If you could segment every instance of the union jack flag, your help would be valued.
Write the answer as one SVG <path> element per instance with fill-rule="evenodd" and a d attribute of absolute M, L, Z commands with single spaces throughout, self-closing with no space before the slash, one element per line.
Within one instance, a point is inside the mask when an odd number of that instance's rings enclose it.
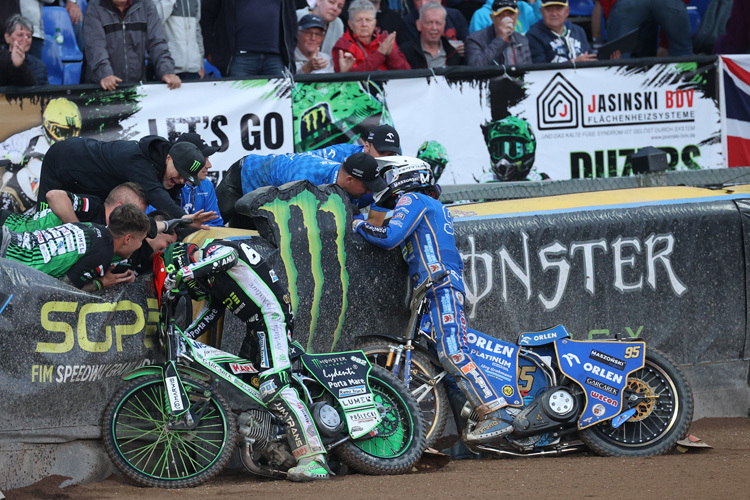
<path fill-rule="evenodd" d="M 750 166 L 750 56 L 738 56 L 726 57 L 722 56 L 724 126 L 724 137 L 726 137 L 727 167 L 743 167 Z"/>

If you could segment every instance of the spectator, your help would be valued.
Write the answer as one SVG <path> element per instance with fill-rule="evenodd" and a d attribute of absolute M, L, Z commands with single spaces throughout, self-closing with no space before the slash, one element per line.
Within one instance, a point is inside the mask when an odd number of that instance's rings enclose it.
<path fill-rule="evenodd" d="M 541 19 L 540 4 L 537 0 L 519 0 L 517 5 L 519 12 L 519 16 L 515 26 L 515 30 L 524 35 L 532 25 Z M 486 0 L 485 4 L 475 12 L 471 19 L 469 26 L 469 33 L 473 33 L 492 25 L 491 17 L 493 0 Z M 592 15 L 592 26 L 594 22 Z"/>
<path fill-rule="evenodd" d="M 266 75 L 281 76 L 286 68 L 291 72 L 295 72 L 294 51 L 296 47 L 297 21 L 295 2 L 291 0 L 203 0 L 201 14 L 201 26 L 203 34 L 205 50 L 208 61 L 219 69 L 222 74 L 233 78 Z"/>
<path fill-rule="evenodd" d="M 108 273 L 110 281 L 104 280 L 105 270 L 109 270 L 114 257 L 127 258 L 140 247 L 149 230 L 149 219 L 141 209 L 130 203 L 115 208 L 110 215 L 108 226 L 88 223 L 71 223 L 53 228 L 21 233 L 10 232 L 4 229 L 0 234 L 0 257 L 6 258 L 20 262 L 56 278 L 60 278 L 79 289 L 90 292 L 118 283 L 133 282 L 136 277 L 132 271 L 124 273 Z M 54 248 L 56 252 L 50 253 L 49 248 Z"/>
<path fill-rule="evenodd" d="M 218 151 L 219 147 L 207 145 L 198 133 L 187 133 L 182 135 L 177 139 L 176 143 L 187 142 L 196 146 L 204 156 L 205 160 L 205 165 L 196 175 L 197 184 L 186 182 L 181 191 L 181 206 L 186 214 L 191 214 L 202 210 L 206 213 L 215 213 L 217 217 L 206 222 L 207 225 L 219 227 L 224 226 L 224 222 L 219 212 L 218 201 L 213 183 L 208 177 L 208 171 L 212 166 L 209 156 Z"/>
<path fill-rule="evenodd" d="M 204 51 L 203 40 L 200 28 L 200 0 L 153 0 L 156 9 L 164 25 L 164 30 L 169 50 L 175 64 L 175 71 L 178 77 L 183 81 L 203 79 L 205 75 L 204 64 Z"/>
<path fill-rule="evenodd" d="M 446 23 L 446 9 L 440 4 L 433 2 L 428 2 L 421 7 L 417 27 L 420 33 L 420 41 L 407 43 L 403 48 L 404 55 L 413 69 L 424 68 L 437 68 L 447 66 L 453 66 L 462 64 L 462 56 L 447 38 L 443 35 Z"/>
<path fill-rule="evenodd" d="M 568 0 L 538 0 L 541 2 L 540 9 L 542 16 L 542 20 L 533 25 L 526 34 L 531 52 L 532 63 L 580 62 L 596 60 L 596 56 L 590 53 L 590 49 L 585 32 L 582 28 L 567 21 L 570 11 Z"/>
<path fill-rule="evenodd" d="M 169 89 L 180 88 L 181 80 L 175 73 L 175 64 L 169 51 L 162 24 L 152 0 L 91 0 L 86 9 L 84 21 L 84 35 L 87 44 L 86 53 L 87 64 L 86 82 L 97 83 L 105 90 L 115 90 L 119 83 L 134 83 L 146 81 L 146 52 L 158 78 L 166 83 Z"/>
<path fill-rule="evenodd" d="M 367 0 L 354 0 L 350 6 L 348 24 L 351 31 L 345 33 L 335 45 L 332 55 L 336 72 L 411 69 L 395 40 L 396 33 L 385 34 L 375 32 L 376 24 L 375 18 L 376 10 L 373 4 Z"/>
<path fill-rule="evenodd" d="M 446 6 L 446 23 L 444 36 L 450 40 L 457 40 L 464 41 L 469 32 L 468 24 L 460 11 Z M 420 15 L 420 11 L 423 5 L 431 1 L 435 3 L 435 0 L 414 0 L 414 4 L 415 8 L 408 13 L 403 18 L 410 40 L 415 42 L 419 40 L 420 36 L 419 30 L 417 29 L 416 22 Z M 461 46 L 461 54 L 463 57 L 463 46 Z"/>
<path fill-rule="evenodd" d="M 170 191 L 188 181 L 197 185 L 197 173 L 205 166 L 205 157 L 197 147 L 188 143 L 170 144 L 167 140 L 157 136 L 147 136 L 138 141 L 119 140 L 107 142 L 75 137 L 53 144 L 46 153 L 42 167 L 38 197 L 39 202 L 46 201 L 46 194 L 53 189 L 57 189 L 106 198 L 111 190 L 123 182 L 136 182 L 144 188 L 148 203 L 157 209 L 166 210 L 174 219 L 184 216 L 183 208 L 174 200 Z M 206 218 L 197 217 L 193 227 L 198 228 Z"/>
<path fill-rule="evenodd" d="M 319 16 L 312 14 L 304 15 L 299 21 L 298 42 L 295 52 L 295 60 L 297 72 L 306 74 L 313 73 L 329 73 L 334 71 L 332 57 L 321 49 L 321 43 L 325 36 L 325 25 L 323 21 Z"/>
<path fill-rule="evenodd" d="M 344 0 L 317 0 L 313 9 L 307 7 L 296 10 L 298 22 L 304 16 L 308 14 L 313 14 L 319 16 L 324 22 L 325 37 L 322 43 L 321 51 L 330 55 L 336 42 L 344 33 L 344 23 L 339 17 L 344 6 Z"/>
<path fill-rule="evenodd" d="M 34 28 L 30 20 L 16 13 L 8 19 L 5 25 L 4 35 L 5 41 L 8 45 L 8 50 L 0 51 L 0 85 L 30 86 L 37 85 L 48 85 L 47 72 L 46 66 L 41 60 L 30 53 Z"/>
<path fill-rule="evenodd" d="M 89 222 L 105 225 L 109 224 L 109 216 L 116 207 L 126 204 L 132 204 L 136 206 L 142 211 L 146 211 L 145 193 L 142 187 L 136 183 L 128 182 L 115 187 L 104 201 L 95 196 L 85 195 L 79 195 L 61 190 L 52 190 L 47 193 L 47 203 L 40 204 L 34 214 L 16 213 L 0 209 L 0 223 L 11 231 L 16 232 L 25 232 L 46 229 L 67 223 L 80 222 Z"/>
<path fill-rule="evenodd" d="M 686 6 L 683 0 L 627 0 L 603 1 L 599 0 L 603 7 L 606 2 L 611 6 L 607 23 L 607 31 L 610 41 L 618 38 L 653 21 L 659 25 L 668 42 L 668 51 L 670 56 L 686 56 L 693 55 L 691 28 Z"/>
<path fill-rule="evenodd" d="M 495 64 L 502 65 L 531 64 L 531 55 L 529 43 L 526 37 L 514 30 L 519 16 L 519 12 L 516 0 L 494 0 L 491 13 L 492 25 L 469 35 L 466 41 L 467 66 L 485 66 Z"/>

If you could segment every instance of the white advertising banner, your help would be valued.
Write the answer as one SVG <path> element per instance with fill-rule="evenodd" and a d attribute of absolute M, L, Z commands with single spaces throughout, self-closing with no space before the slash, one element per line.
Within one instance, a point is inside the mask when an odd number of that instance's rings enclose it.
<path fill-rule="evenodd" d="M 138 110 L 121 123 L 123 133 L 133 140 L 152 134 L 174 140 L 180 135 L 187 132 L 197 132 L 209 145 L 220 146 L 220 150 L 210 157 L 215 175 L 226 170 L 231 164 L 248 154 L 274 154 L 294 152 L 292 129 L 291 83 L 287 79 L 270 80 L 192 82 L 170 91 L 165 85 L 148 85 L 139 87 Z"/>
<path fill-rule="evenodd" d="M 481 126 L 492 118 L 487 101 L 488 91 L 487 80 L 449 82 L 443 77 L 431 77 L 427 79 L 390 80 L 385 87 L 385 98 L 395 127 L 399 132 L 403 155 L 416 156 L 421 145 L 426 141 L 435 141 L 443 146 L 450 160 L 439 180 L 442 184 L 461 184 L 476 183 L 484 171 L 489 171 L 489 157 Z"/>
<path fill-rule="evenodd" d="M 626 166 L 626 157 L 646 146 L 654 146 L 667 152 L 670 167 L 679 170 L 723 167 L 724 163 L 720 137 L 720 110 L 712 92 L 715 75 L 714 67 L 698 68 L 696 63 L 630 67 L 626 66 L 598 67 L 574 70 L 528 72 L 524 77 L 525 99 L 508 109 L 511 114 L 528 120 L 535 129 L 537 144 L 535 169 L 554 179 L 621 176 L 630 174 Z"/>
<path fill-rule="evenodd" d="M 444 184 L 460 184 L 481 182 L 628 176 L 632 173 L 627 158 L 645 146 L 655 146 L 668 154 L 669 168 L 679 170 L 725 167 L 721 143 L 720 113 L 715 90 L 716 66 L 712 63 L 701 66 L 694 62 L 645 66 L 617 66 L 526 72 L 518 79 L 505 76 L 480 80 L 451 81 L 441 76 L 425 79 L 391 80 L 385 86 L 387 107 L 400 134 L 404 154 L 414 155 L 424 140 L 437 141 L 451 159 L 439 181 Z"/>

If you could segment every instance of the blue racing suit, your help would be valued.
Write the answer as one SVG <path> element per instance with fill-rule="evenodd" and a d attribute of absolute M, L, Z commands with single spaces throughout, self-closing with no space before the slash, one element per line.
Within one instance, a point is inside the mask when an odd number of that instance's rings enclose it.
<path fill-rule="evenodd" d="M 279 186 L 289 182 L 301 180 L 308 180 L 314 185 L 335 184 L 342 163 L 336 160 L 327 159 L 327 155 L 336 158 L 348 158 L 347 150 L 352 148 L 344 148 L 340 146 L 348 146 L 361 149 L 364 147 L 349 144 L 345 144 L 305 153 L 294 153 L 279 155 L 248 155 L 243 161 L 241 168 L 242 193 L 246 194 L 258 188 L 265 186 Z M 374 199 L 370 193 L 359 198 L 350 197 L 351 202 L 359 208 L 368 207 Z"/>
<path fill-rule="evenodd" d="M 302 154 L 310 154 L 341 163 L 347 158 L 355 153 L 364 152 L 364 145 L 361 145 L 345 143 L 346 144 L 339 144 L 315 150 L 309 151 Z"/>
<path fill-rule="evenodd" d="M 428 195 L 410 192 L 400 197 L 388 225 L 380 227 L 365 222 L 355 221 L 356 231 L 370 243 L 385 249 L 391 249 L 400 246 L 404 259 L 408 265 L 410 276 L 417 282 L 421 282 L 428 277 L 444 270 L 451 272 L 447 278 L 428 292 L 427 297 L 429 301 L 432 326 L 431 336 L 436 345 L 438 356 L 444 369 L 455 378 L 459 386 L 474 407 L 487 404 L 489 409 L 496 409 L 505 404 L 505 400 L 497 395 L 487 377 L 473 360 L 469 351 L 464 310 L 464 286 L 462 278 L 463 262 L 455 244 L 452 216 L 446 207 Z"/>

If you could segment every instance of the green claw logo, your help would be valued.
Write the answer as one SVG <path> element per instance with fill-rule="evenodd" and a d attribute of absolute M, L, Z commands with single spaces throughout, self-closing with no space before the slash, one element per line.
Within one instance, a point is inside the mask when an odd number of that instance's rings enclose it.
<path fill-rule="evenodd" d="M 300 300 L 299 288 L 306 285 L 307 276 L 300 276 L 300 270 L 310 269 L 312 280 L 312 301 L 310 309 L 309 337 L 306 348 L 307 352 L 314 352 L 313 343 L 318 327 L 326 282 L 326 273 L 332 286 L 338 281 L 331 276 L 331 272 L 337 272 L 341 288 L 341 304 L 331 346 L 333 351 L 341 335 L 348 303 L 349 276 L 346 266 L 345 238 L 348 221 L 347 207 L 341 196 L 335 192 L 326 192 L 305 182 L 309 188 L 300 191 L 287 199 L 287 190 L 279 190 L 280 195 L 258 207 L 258 212 L 267 212 L 273 216 L 273 220 L 269 220 L 287 275 L 287 281 L 294 313 L 298 315 Z M 331 315 L 331 292 L 326 293 L 326 312 Z M 325 227 L 325 239 L 321 235 L 321 227 Z M 309 259 L 308 265 L 303 259 Z"/>
<path fill-rule="evenodd" d="M 297 83 L 292 93 L 292 106 L 295 152 L 302 152 L 322 148 L 341 143 L 355 143 L 374 126 L 393 123 L 386 104 L 383 89 L 379 84 L 371 81 L 365 82 L 331 82 Z"/>

